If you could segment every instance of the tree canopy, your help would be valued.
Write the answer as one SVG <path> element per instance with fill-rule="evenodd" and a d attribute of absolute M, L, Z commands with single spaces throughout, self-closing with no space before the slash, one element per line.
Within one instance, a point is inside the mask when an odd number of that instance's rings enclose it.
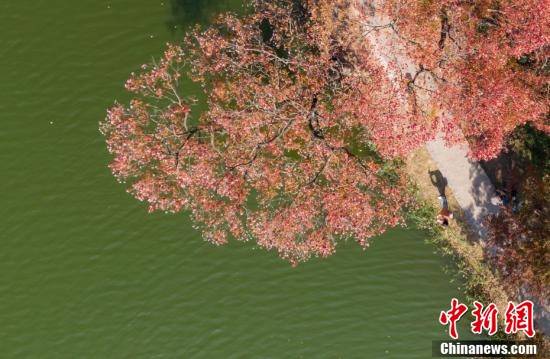
<path fill-rule="evenodd" d="M 390 19 L 390 28 L 401 36 L 410 56 L 418 63 L 419 69 L 430 72 L 438 85 L 437 98 L 443 112 L 444 129 L 449 138 L 464 136 L 469 143 L 472 157 L 479 159 L 489 159 L 495 157 L 502 149 L 507 138 L 516 127 L 529 122 L 542 131 L 550 132 L 548 120 L 549 92 L 549 71 L 548 64 L 550 37 L 550 0 L 538 0 L 424 1 L 385 0 L 379 5 Z"/>
<path fill-rule="evenodd" d="M 504 137 L 517 125 L 529 121 L 546 130 L 544 119 L 547 112 L 546 54 L 548 41 L 544 1 L 483 1 L 476 5 L 459 1 L 385 1 L 381 9 L 391 15 L 391 28 L 406 40 L 411 57 L 418 61 L 420 71 L 430 72 L 439 82 L 438 97 L 441 107 L 453 116 L 427 116 L 408 105 L 402 85 L 392 80 L 364 40 L 364 27 L 347 0 L 256 0 L 248 16 L 221 15 L 209 28 L 190 31 L 181 45 L 169 44 L 162 58 L 131 75 L 125 86 L 134 96 L 129 105 L 114 104 L 100 128 L 114 157 L 110 167 L 118 180 L 128 183 L 130 193 L 148 204 L 151 211 L 189 211 L 208 241 L 223 245 L 230 238 L 255 241 L 263 248 L 274 250 L 294 264 L 314 256 L 325 257 L 333 253 L 338 241 L 350 238 L 367 248 L 369 238 L 403 222 L 403 211 L 411 202 L 398 159 L 433 137 L 440 127 L 449 133 L 460 129 L 471 143 L 474 157 L 487 158 L 499 152 Z M 197 111 L 194 100 L 182 85 L 182 77 L 188 77 L 200 85 L 206 97 L 206 111 Z"/>
<path fill-rule="evenodd" d="M 111 108 L 101 127 L 114 158 L 111 168 L 117 179 L 130 182 L 130 191 L 137 199 L 148 202 L 150 210 L 174 211 L 189 210 L 201 229 L 206 240 L 222 245 L 231 237 L 243 240 L 253 238 L 261 247 L 277 250 L 281 256 L 295 263 L 313 256 L 328 256 L 333 252 L 338 239 L 353 238 L 366 248 L 368 238 L 402 222 L 401 210 L 407 202 L 405 183 L 397 167 L 388 157 L 403 153 L 414 139 L 415 131 L 398 133 L 393 123 L 411 124 L 407 114 L 398 112 L 399 101 L 391 84 L 363 46 L 359 30 L 344 9 L 334 8 L 335 2 L 266 1 L 256 3 L 252 15 L 241 18 L 226 14 L 204 31 L 197 30 L 189 34 L 182 46 L 170 45 L 158 63 L 144 66 L 140 73 L 132 75 L 125 87 L 137 96 L 128 107 L 118 104 Z M 201 85 L 207 97 L 207 110 L 200 115 L 193 113 L 193 102 L 181 89 L 180 79 L 186 68 L 190 77 Z"/>

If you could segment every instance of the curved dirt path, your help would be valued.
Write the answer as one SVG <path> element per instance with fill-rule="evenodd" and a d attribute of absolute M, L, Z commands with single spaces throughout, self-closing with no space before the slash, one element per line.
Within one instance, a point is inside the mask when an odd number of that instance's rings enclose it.
<path fill-rule="evenodd" d="M 484 216 L 498 212 L 498 200 L 495 194 L 495 189 L 489 178 L 478 163 L 469 159 L 467 155 L 467 145 L 448 146 L 443 139 L 443 135 L 439 133 L 434 140 L 427 143 L 426 147 L 432 158 L 445 178 L 465 216 L 472 231 L 482 240 L 485 235 L 485 229 L 483 223 Z M 413 75 L 420 69 L 418 65 L 408 57 L 402 44 L 403 40 L 389 27 L 385 26 L 391 22 L 389 18 L 382 16 L 376 9 L 378 1 L 359 1 L 370 9 L 370 13 L 365 23 L 365 32 L 366 38 L 370 43 L 373 53 L 388 72 L 390 78 L 400 82 L 406 73 Z M 422 87 L 435 89 L 437 85 L 431 77 L 425 75 L 422 79 Z M 430 93 L 422 90 L 418 97 L 422 103 L 428 104 L 430 100 Z"/>
<path fill-rule="evenodd" d="M 467 144 L 450 146 L 443 141 L 443 134 L 438 132 L 435 139 L 426 144 L 426 149 L 435 164 L 445 179 L 463 213 L 465 219 L 476 243 L 464 246 L 468 242 L 465 238 L 460 240 L 461 244 L 457 247 L 464 247 L 462 255 L 469 259 L 468 253 L 477 251 L 479 256 L 484 246 L 485 229 L 483 219 L 486 215 L 497 213 L 499 209 L 495 189 L 488 176 L 478 162 L 470 160 L 467 155 L 468 151 Z M 376 11 L 377 4 L 385 0 L 354 0 L 358 6 L 366 6 L 369 11 L 367 18 L 359 16 L 365 24 L 365 36 L 374 54 L 387 71 L 389 78 L 395 81 L 401 81 L 407 73 L 416 74 L 420 67 L 408 56 L 402 44 L 403 40 L 389 27 L 391 20 Z M 471 260 L 472 268 L 478 268 L 492 288 L 488 288 L 489 293 L 500 308 L 508 300 L 508 296 L 491 270 L 484 265 L 481 258 Z M 547 304 L 537 302 L 535 306 L 535 317 L 539 330 L 546 334 L 550 333 L 550 314 Z M 432 77 L 424 76 L 421 83 L 422 87 L 434 90 L 438 87 Z M 427 91 L 423 91 L 417 98 L 420 104 L 429 104 L 431 94 Z M 528 293 L 522 293 L 518 299 L 522 300 L 531 297 Z"/>

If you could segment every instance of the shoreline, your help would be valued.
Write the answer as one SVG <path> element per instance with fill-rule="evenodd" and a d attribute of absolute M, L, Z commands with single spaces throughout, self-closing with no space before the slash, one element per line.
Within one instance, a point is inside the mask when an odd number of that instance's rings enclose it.
<path fill-rule="evenodd" d="M 439 193 L 437 188 L 431 183 L 428 172 L 439 169 L 424 146 L 414 152 L 405 159 L 405 170 L 416 189 L 418 205 L 423 208 L 424 213 L 421 219 L 423 223 L 417 223 L 421 229 L 426 230 L 430 235 L 428 240 L 436 245 L 438 249 L 446 255 L 453 256 L 459 273 L 463 276 L 466 295 L 475 300 L 495 303 L 501 313 L 504 313 L 508 300 L 513 297 L 506 292 L 499 279 L 486 264 L 483 259 L 483 248 L 478 235 L 468 227 L 466 215 L 458 203 L 451 188 L 446 187 L 446 196 L 449 204 L 449 208 L 454 215 L 454 220 L 452 220 L 448 227 L 443 227 L 437 224 L 435 219 L 439 206 L 438 199 Z M 500 319 L 503 323 L 504 318 L 500 315 Z"/>
<path fill-rule="evenodd" d="M 412 153 L 404 159 L 405 164 L 404 169 L 410 180 L 418 205 L 413 211 L 411 218 L 420 228 L 426 230 L 430 235 L 430 240 L 444 253 L 452 256 L 460 274 L 463 278 L 466 294 L 476 300 L 495 303 L 500 313 L 505 313 L 508 301 L 517 301 L 515 293 L 509 293 L 503 284 L 503 280 L 484 259 L 485 248 L 483 238 L 486 232 L 483 220 L 486 215 L 498 212 L 499 208 L 495 201 L 495 190 L 489 178 L 479 164 L 468 159 L 467 149 L 457 145 L 449 146 L 442 139 L 445 135 L 437 129 L 434 138 L 421 148 Z M 403 39 L 387 28 L 387 24 L 391 24 L 393 20 L 376 10 L 380 2 L 368 3 L 360 0 L 355 6 L 349 9 L 365 27 L 365 39 L 371 47 L 373 54 L 387 72 L 388 76 L 398 87 L 405 74 L 417 73 L 417 63 L 407 55 Z M 448 200 L 449 207 L 455 218 L 448 227 L 443 227 L 436 223 L 436 216 L 439 209 L 438 197 L 441 190 L 430 179 L 429 171 L 437 171 L 444 180 L 445 194 Z M 426 91 L 416 96 L 419 102 L 431 108 L 431 93 Z M 422 79 L 424 88 L 431 89 L 437 88 L 434 78 L 427 77 Z M 504 324 L 504 316 L 500 315 L 498 320 Z M 544 335 L 544 324 L 539 332 Z M 545 316 L 541 314 L 541 320 L 543 324 Z M 540 314 L 535 311 L 535 319 Z M 402 102 L 407 106 L 406 98 Z"/>
<path fill-rule="evenodd" d="M 417 207 L 413 212 L 411 220 L 419 229 L 427 233 L 426 241 L 434 245 L 437 250 L 444 256 L 450 258 L 456 271 L 455 276 L 460 276 L 463 281 L 463 286 L 458 288 L 472 301 L 476 300 L 486 304 L 490 302 L 495 303 L 500 313 L 505 312 L 508 301 L 518 302 L 516 296 L 507 292 L 498 276 L 484 260 L 482 242 L 478 233 L 469 226 L 468 218 L 458 203 L 450 186 L 445 189 L 449 207 L 454 216 L 447 227 L 443 227 L 437 223 L 435 219 L 440 207 L 438 199 L 439 193 L 437 188 L 431 183 L 428 171 L 439 170 L 426 148 L 422 147 L 409 155 L 404 162 L 404 170 L 409 179 L 417 201 Z M 535 325 L 536 335 L 530 340 L 538 342 L 541 347 L 541 353 L 545 353 L 546 348 L 550 348 L 550 341 L 542 328 L 537 326 L 537 318 L 535 310 Z M 529 340 L 524 334 L 507 335 L 500 331 L 495 334 L 495 339 L 514 340 Z M 504 315 L 499 315 L 498 319 L 500 328 L 505 327 L 505 320 Z"/>

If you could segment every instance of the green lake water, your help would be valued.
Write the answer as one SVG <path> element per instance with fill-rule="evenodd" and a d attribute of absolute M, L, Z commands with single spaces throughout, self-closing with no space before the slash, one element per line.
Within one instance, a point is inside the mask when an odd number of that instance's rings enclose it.
<path fill-rule="evenodd" d="M 0 358 L 430 358 L 432 340 L 446 338 L 445 329 L 436 322 L 439 311 L 449 306 L 450 297 L 462 295 L 442 269 L 446 262 L 425 243 L 423 233 L 413 230 L 394 230 L 375 240 L 367 252 L 352 243 L 341 246 L 336 255 L 327 260 L 313 260 L 294 269 L 272 254 L 240 242 L 218 248 L 204 242 L 192 227 L 186 215 L 147 214 L 146 208 L 128 195 L 107 170 L 109 158 L 97 124 L 114 100 L 127 100 L 122 86 L 129 73 L 161 52 L 166 42 L 181 39 L 184 28 L 198 22 L 206 23 L 216 12 L 239 8 L 239 2 L 176 0 L 76 0 L 1 0 L 0 5 L 0 295 Z"/>

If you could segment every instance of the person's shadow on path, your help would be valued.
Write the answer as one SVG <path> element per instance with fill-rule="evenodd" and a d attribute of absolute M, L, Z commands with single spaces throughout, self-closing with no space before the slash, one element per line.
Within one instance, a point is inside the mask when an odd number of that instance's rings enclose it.
<path fill-rule="evenodd" d="M 447 181 L 446 179 L 439 170 L 434 170 L 436 171 L 428 171 L 429 176 L 432 183 L 437 189 L 439 193 L 439 195 L 445 197 L 445 189 L 447 185 Z"/>

